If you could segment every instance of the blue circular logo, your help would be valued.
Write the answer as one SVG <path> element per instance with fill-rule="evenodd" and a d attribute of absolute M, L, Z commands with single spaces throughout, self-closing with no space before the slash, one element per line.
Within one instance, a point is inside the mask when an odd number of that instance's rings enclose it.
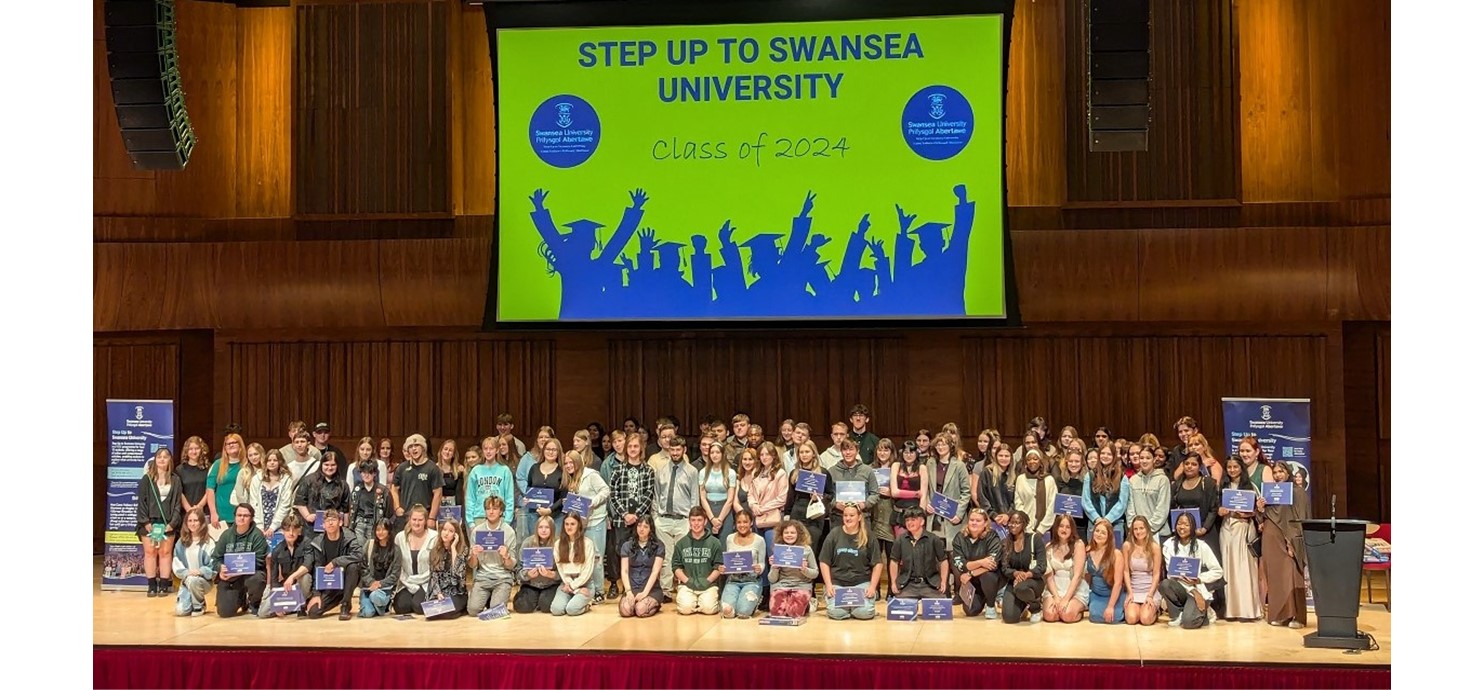
<path fill-rule="evenodd" d="M 534 112 L 529 124 L 529 140 L 534 151 L 541 160 L 552 166 L 560 168 L 571 168 L 586 162 L 598 148 L 601 135 L 601 127 L 598 115 L 592 106 L 580 97 L 563 93 L 543 101 Z"/>
<path fill-rule="evenodd" d="M 923 158 L 931 160 L 946 160 L 959 154 L 970 142 L 974 127 L 974 116 L 970 103 L 957 89 L 947 86 L 935 85 L 922 88 L 910 98 L 902 114 L 902 129 L 905 140 L 912 151 Z"/>

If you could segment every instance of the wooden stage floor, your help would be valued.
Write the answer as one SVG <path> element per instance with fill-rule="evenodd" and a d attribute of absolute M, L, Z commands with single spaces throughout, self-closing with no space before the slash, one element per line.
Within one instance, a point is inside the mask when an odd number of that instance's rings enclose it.
<path fill-rule="evenodd" d="M 884 656 L 915 657 L 998 658 L 1025 661 L 1042 658 L 1069 661 L 1259 665 L 1269 664 L 1389 666 L 1391 657 L 1391 616 L 1380 604 L 1361 606 L 1359 629 L 1375 637 L 1381 649 L 1348 655 L 1339 650 L 1304 649 L 1301 637 L 1315 628 L 1298 631 L 1256 623 L 1221 622 L 1195 631 L 1168 628 L 1164 619 L 1153 626 L 1039 623 L 1011 625 L 958 615 L 951 621 L 887 621 L 881 604 L 877 620 L 832 622 L 819 612 L 801 627 L 778 627 L 705 615 L 683 616 L 668 610 L 651 619 L 621 620 L 612 601 L 574 618 L 531 613 L 487 622 L 468 617 L 450 621 L 362 619 L 340 622 L 332 615 L 319 620 L 260 620 L 248 617 L 221 619 L 212 611 L 213 595 L 208 598 L 209 613 L 201 617 L 174 617 L 172 598 L 147 598 L 144 593 L 94 589 L 93 645 L 212 647 L 349 647 L 386 650 L 421 648 L 526 652 L 569 651 L 621 652 L 628 651 Z"/>

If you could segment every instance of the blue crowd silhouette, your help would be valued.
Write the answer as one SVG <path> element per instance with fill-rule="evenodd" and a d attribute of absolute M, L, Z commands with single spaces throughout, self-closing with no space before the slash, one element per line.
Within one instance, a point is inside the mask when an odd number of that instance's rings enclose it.
<path fill-rule="evenodd" d="M 550 192 L 539 188 L 531 195 L 533 222 L 542 239 L 538 252 L 561 283 L 560 320 L 588 320 L 656 318 L 891 316 L 964 316 L 964 285 L 975 206 L 968 200 L 965 185 L 954 185 L 953 222 L 917 221 L 918 216 L 895 204 L 899 227 L 890 258 L 882 240 L 868 240 L 872 214 L 863 214 L 837 263 L 821 257 L 820 250 L 832 241 L 826 234 L 811 232 L 816 194 L 808 192 L 797 215 L 791 219 L 789 233 L 763 232 L 737 242 L 733 222 L 727 219 L 717 232 L 720 265 L 714 267 L 706 234 L 692 234 L 690 245 L 659 239 L 652 227 L 642 226 L 648 195 L 642 188 L 630 191 L 630 202 L 606 242 L 599 239 L 600 222 L 584 219 L 565 223 L 560 231 L 545 203 Z M 626 252 L 633 237 L 638 236 L 637 255 Z M 921 260 L 914 264 L 915 247 L 922 251 Z M 861 266 L 870 252 L 872 269 Z"/>

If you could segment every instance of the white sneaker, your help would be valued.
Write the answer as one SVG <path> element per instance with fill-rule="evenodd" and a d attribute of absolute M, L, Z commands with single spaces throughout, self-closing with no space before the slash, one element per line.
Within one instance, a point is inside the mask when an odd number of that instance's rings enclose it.
<path fill-rule="evenodd" d="M 1301 624 L 1296 621 L 1291 621 L 1288 625 L 1289 628 L 1294 629 L 1303 629 L 1305 626 Z"/>
<path fill-rule="evenodd" d="M 1042 613 L 1032 613 L 1030 617 L 1030 623 L 1035 624 L 1042 622 Z"/>
<path fill-rule="evenodd" d="M 191 613 L 191 617 L 197 617 L 204 616 L 206 612 L 206 607 L 198 607 L 193 609 Z"/>
<path fill-rule="evenodd" d="M 984 611 L 984 618 L 991 620 L 998 618 L 998 614 L 994 606 L 987 606 Z"/>
<path fill-rule="evenodd" d="M 1206 614 L 1207 622 L 1209 624 L 1214 624 L 1217 619 L 1214 609 L 1209 607 Z"/>
<path fill-rule="evenodd" d="M 1176 627 L 1180 627 L 1182 622 L 1182 613 L 1178 613 L 1170 619 L 1169 626 L 1174 628 Z"/>

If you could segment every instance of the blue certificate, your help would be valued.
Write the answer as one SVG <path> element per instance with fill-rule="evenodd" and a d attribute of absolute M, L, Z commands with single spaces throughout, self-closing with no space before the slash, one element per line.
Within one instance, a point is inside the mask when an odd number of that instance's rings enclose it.
<path fill-rule="evenodd" d="M 284 535 L 282 530 L 276 530 L 272 536 L 268 540 L 269 551 L 271 551 L 278 546 L 278 544 L 282 543 L 284 539 Z"/>
<path fill-rule="evenodd" d="M 887 488 L 890 486 L 891 476 L 891 467 L 874 468 L 874 474 L 879 488 Z"/>
<path fill-rule="evenodd" d="M 1184 556 L 1173 556 L 1170 560 L 1168 568 L 1170 576 L 1180 578 L 1186 577 L 1193 578 L 1197 578 L 1200 572 L 1200 559 L 1196 557 Z"/>
<path fill-rule="evenodd" d="M 854 608 L 866 605 L 866 594 L 864 589 L 859 587 L 836 587 L 833 592 L 833 601 L 832 606 L 839 608 Z"/>
<path fill-rule="evenodd" d="M 324 523 L 325 519 L 325 511 L 323 509 L 315 511 L 316 516 L 312 526 L 315 532 L 323 532 L 325 529 Z"/>
<path fill-rule="evenodd" d="M 857 481 L 837 481 L 836 487 L 835 501 L 841 503 L 861 503 L 867 501 L 865 482 Z"/>
<path fill-rule="evenodd" d="M 925 598 L 921 600 L 921 617 L 925 620 L 952 620 L 953 614 L 953 600 L 950 598 Z"/>
<path fill-rule="evenodd" d="M 339 567 L 334 568 L 333 572 L 326 572 L 324 567 L 320 566 L 315 568 L 315 579 L 314 588 L 319 591 L 332 590 L 342 590 L 344 569 Z"/>
<path fill-rule="evenodd" d="M 504 544 L 504 531 L 498 530 L 478 530 L 474 532 L 474 543 L 482 547 L 487 550 L 495 550 Z"/>
<path fill-rule="evenodd" d="M 1262 485 L 1262 492 L 1265 502 L 1270 505 L 1292 505 L 1293 497 L 1293 486 L 1292 482 L 1264 482 Z"/>
<path fill-rule="evenodd" d="M 1068 515 L 1072 517 L 1084 517 L 1084 515 L 1081 496 L 1066 494 L 1056 494 L 1055 501 L 1053 507 L 1053 513 Z"/>
<path fill-rule="evenodd" d="M 454 520 L 459 524 L 463 521 L 464 509 L 462 506 L 455 506 L 441 505 L 438 510 L 438 524 L 447 520 Z"/>
<path fill-rule="evenodd" d="M 919 601 L 915 599 L 893 598 L 889 600 L 887 608 L 887 616 L 889 620 L 904 621 L 908 621 L 916 619 L 919 607 Z"/>
<path fill-rule="evenodd" d="M 957 516 L 958 508 L 958 503 L 953 499 L 939 492 L 933 492 L 931 499 L 931 506 L 935 515 L 950 520 Z"/>
<path fill-rule="evenodd" d="M 455 610 L 454 603 L 450 598 L 431 598 L 424 601 L 421 606 L 424 614 L 426 618 L 430 618 L 453 612 Z"/>
<path fill-rule="evenodd" d="M 524 502 L 527 506 L 534 509 L 550 507 L 555 497 L 555 493 L 553 489 L 545 487 L 529 487 L 523 494 Z"/>
<path fill-rule="evenodd" d="M 770 559 L 770 565 L 785 568 L 801 568 L 805 560 L 805 547 L 795 545 L 773 544 Z"/>
<path fill-rule="evenodd" d="M 575 514 L 586 519 L 591 511 L 591 500 L 589 497 L 572 493 L 568 493 L 564 500 L 563 509 L 565 514 Z"/>
<path fill-rule="evenodd" d="M 521 551 L 521 565 L 524 569 L 539 568 L 553 568 L 555 564 L 551 547 L 539 547 L 537 548 L 523 548 Z"/>
<path fill-rule="evenodd" d="M 1255 511 L 1256 501 L 1256 492 L 1247 490 L 1231 489 L 1224 489 L 1222 495 L 1222 507 L 1235 511 L 1242 512 L 1250 512 Z"/>
<path fill-rule="evenodd" d="M 272 594 L 270 598 L 270 613 L 286 613 L 299 610 L 303 603 L 303 592 L 297 585 L 287 592 L 282 587 L 271 589 Z"/>
<path fill-rule="evenodd" d="M 825 493 L 826 475 L 821 473 L 798 469 L 796 475 L 795 490 L 804 493 L 821 495 Z"/>
<path fill-rule="evenodd" d="M 486 621 L 507 618 L 510 614 L 506 602 L 482 611 L 478 616 L 479 620 Z"/>
<path fill-rule="evenodd" d="M 989 525 L 994 531 L 1000 539 L 1007 539 L 1009 535 L 1007 528 L 995 522 L 990 522 Z"/>
<path fill-rule="evenodd" d="M 745 550 L 743 551 L 728 551 L 723 553 L 723 558 L 724 572 L 727 574 L 749 574 L 754 572 L 753 563 L 754 552 Z"/>
<path fill-rule="evenodd" d="M 1200 509 L 1196 508 L 1177 508 L 1171 510 L 1169 516 L 1169 523 L 1172 530 L 1175 530 L 1177 520 L 1180 514 L 1185 513 L 1191 514 L 1196 528 L 1200 528 L 1202 524 Z"/>
<path fill-rule="evenodd" d="M 256 573 L 256 554 L 252 552 L 242 552 L 238 553 L 227 553 L 223 555 L 223 571 L 230 576 L 251 575 Z"/>

